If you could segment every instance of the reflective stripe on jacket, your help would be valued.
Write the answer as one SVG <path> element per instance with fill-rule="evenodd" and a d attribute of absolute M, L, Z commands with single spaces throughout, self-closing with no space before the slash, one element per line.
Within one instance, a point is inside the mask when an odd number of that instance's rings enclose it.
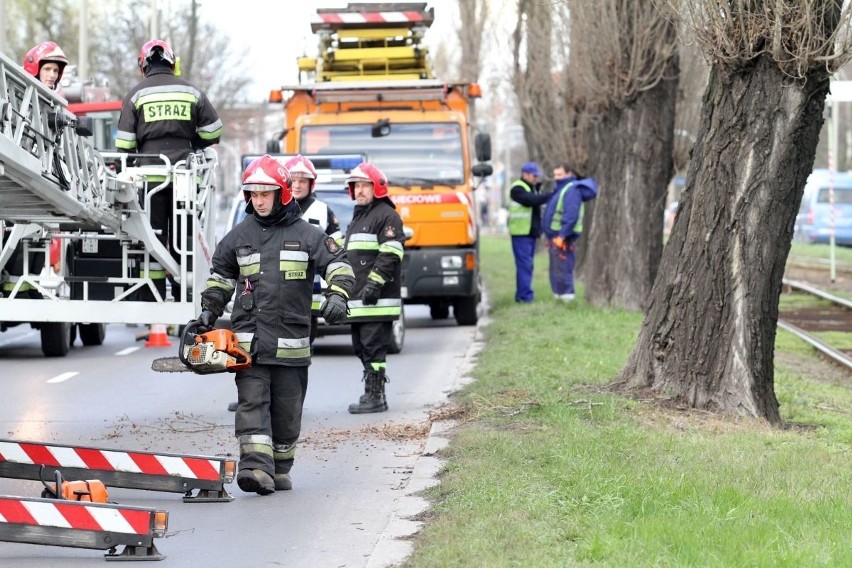
<path fill-rule="evenodd" d="M 404 253 L 402 219 L 386 198 L 378 199 L 367 205 L 355 207 L 353 218 L 349 225 L 344 246 L 356 279 L 355 290 L 349 303 L 349 322 L 398 320 L 402 311 L 401 288 L 402 273 L 401 268 Z M 358 293 L 369 279 L 381 285 L 381 294 L 378 303 L 372 306 L 364 305 L 358 298 Z"/>
<path fill-rule="evenodd" d="M 560 233 L 562 228 L 562 223 L 564 212 L 565 194 L 574 188 L 574 183 L 570 182 L 561 189 L 556 197 L 557 200 L 554 212 L 549 224 L 549 228 L 556 233 Z M 583 227 L 584 205 L 581 200 L 577 220 L 573 228 L 568 228 L 567 235 L 574 233 L 582 233 Z"/>

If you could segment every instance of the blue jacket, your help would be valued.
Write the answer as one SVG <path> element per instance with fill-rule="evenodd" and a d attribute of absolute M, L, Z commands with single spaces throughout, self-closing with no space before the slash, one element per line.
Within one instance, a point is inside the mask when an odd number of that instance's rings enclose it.
<path fill-rule="evenodd" d="M 597 196 L 597 182 L 592 178 L 578 178 L 571 176 L 557 182 L 553 193 L 545 208 L 542 220 L 543 229 L 548 239 L 560 236 L 570 241 L 575 240 L 580 236 L 582 230 L 576 230 L 579 221 L 582 228 L 581 207 L 583 202 L 593 199 Z M 557 217 L 557 211 L 561 209 L 561 215 Z M 559 206 L 562 199 L 561 208 Z"/>

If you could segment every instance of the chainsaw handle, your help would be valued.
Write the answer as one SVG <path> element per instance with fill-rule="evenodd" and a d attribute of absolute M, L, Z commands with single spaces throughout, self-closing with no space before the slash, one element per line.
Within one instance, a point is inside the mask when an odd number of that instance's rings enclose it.
<path fill-rule="evenodd" d="M 187 368 L 191 368 L 191 366 L 186 358 L 184 354 L 184 349 L 187 344 L 187 337 L 194 343 L 195 339 L 199 334 L 195 332 L 200 327 L 201 323 L 194 319 L 189 321 L 186 325 L 184 330 L 181 335 L 178 350 L 178 358 Z"/>

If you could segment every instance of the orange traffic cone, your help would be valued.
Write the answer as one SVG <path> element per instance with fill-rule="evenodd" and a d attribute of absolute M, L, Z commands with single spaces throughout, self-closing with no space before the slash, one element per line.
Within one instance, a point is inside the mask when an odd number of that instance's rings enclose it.
<path fill-rule="evenodd" d="M 162 324 L 152 324 L 148 339 L 144 347 L 170 347 L 173 345 L 168 338 L 166 326 Z"/>

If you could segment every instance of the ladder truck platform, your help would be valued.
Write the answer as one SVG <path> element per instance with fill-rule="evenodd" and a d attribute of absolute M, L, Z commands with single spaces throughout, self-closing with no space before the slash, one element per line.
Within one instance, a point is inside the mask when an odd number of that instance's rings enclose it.
<path fill-rule="evenodd" d="M 51 357 L 67 354 L 75 325 L 79 325 L 84 344 L 96 344 L 103 339 L 103 325 L 108 323 L 184 325 L 200 312 L 200 291 L 204 289 L 215 245 L 214 192 L 218 158 L 212 147 L 192 154 L 174 165 L 163 155 L 156 165 L 135 166 L 135 154 L 99 152 L 91 142 L 91 118 L 76 116 L 66 108 L 68 103 L 0 52 L 0 331 L 24 322 L 42 331 L 42 350 Z M 150 198 L 171 184 L 173 197 L 171 246 L 166 247 L 150 223 Z M 167 298 L 158 292 L 150 272 L 164 269 L 183 297 Z M 92 326 L 100 326 L 100 333 L 92 333 Z"/>

